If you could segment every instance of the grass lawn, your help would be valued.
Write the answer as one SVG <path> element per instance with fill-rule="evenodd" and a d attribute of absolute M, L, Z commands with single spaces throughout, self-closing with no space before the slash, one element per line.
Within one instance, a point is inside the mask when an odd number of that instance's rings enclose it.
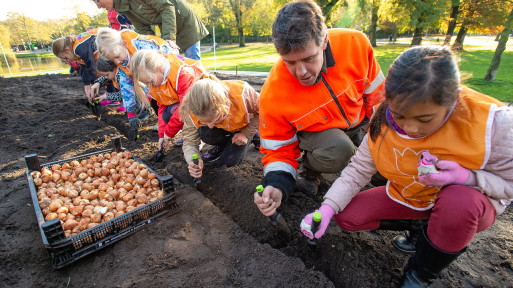
<path fill-rule="evenodd" d="M 478 45 L 480 41 L 468 41 L 473 44 L 465 45 L 466 50 L 458 54 L 460 58 L 460 68 L 464 84 L 480 92 L 494 97 L 503 101 L 513 101 L 513 72 L 513 53 L 512 49 L 508 49 L 503 53 L 501 63 L 495 81 L 491 82 L 483 80 L 494 53 L 495 47 L 497 42 L 485 43 L 488 45 Z M 246 47 L 239 48 L 238 45 L 232 45 L 222 46 L 216 50 L 214 64 L 214 51 L 202 53 L 202 63 L 207 70 L 226 70 L 255 71 L 268 72 L 274 63 L 279 57 L 272 44 L 258 43 L 260 44 L 248 43 Z M 375 56 L 386 75 L 391 64 L 401 52 L 408 48 L 410 43 L 410 39 L 399 39 L 397 43 L 378 42 L 378 47 L 375 48 Z M 422 43 L 441 45 L 437 40 L 428 38 Z"/>
<path fill-rule="evenodd" d="M 474 89 L 503 101 L 513 101 L 513 59 L 513 43 L 509 44 L 502 56 L 501 63 L 495 81 L 489 82 L 483 80 L 497 45 L 493 36 L 467 36 L 465 40 L 465 51 L 458 54 L 460 58 L 460 68 L 464 83 Z M 223 45 L 215 51 L 211 51 L 202 53 L 202 63 L 207 70 L 227 70 L 250 71 L 268 72 L 279 56 L 271 43 L 247 43 L 246 47 L 239 48 L 238 44 L 228 45 Z M 387 74 L 389 67 L 396 57 L 409 46 L 411 38 L 401 38 L 395 43 L 389 43 L 388 41 L 378 42 L 375 51 L 375 55 L 384 73 Z M 50 51 L 42 53 L 17 53 L 17 58 L 33 57 L 37 54 L 40 58 L 55 57 Z M 423 44 L 441 45 L 440 37 L 433 36 L 424 39 Z M 14 76 L 26 76 L 47 73 L 47 72 L 36 72 L 23 74 Z M 67 70 L 55 70 L 50 73 L 67 73 Z"/>

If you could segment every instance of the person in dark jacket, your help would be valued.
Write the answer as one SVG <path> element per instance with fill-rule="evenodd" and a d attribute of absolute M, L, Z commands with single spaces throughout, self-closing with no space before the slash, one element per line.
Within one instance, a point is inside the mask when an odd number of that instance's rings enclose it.
<path fill-rule="evenodd" d="M 199 18 L 184 0 L 94 0 L 98 8 L 104 8 L 108 11 L 114 10 L 127 16 L 132 23 L 137 33 L 149 35 L 156 35 L 152 26 L 157 25 L 161 32 L 161 38 L 168 41 L 172 45 L 178 45 L 179 49 L 184 52 L 185 57 L 193 59 L 200 60 L 200 40 L 208 35 L 208 31 Z"/>

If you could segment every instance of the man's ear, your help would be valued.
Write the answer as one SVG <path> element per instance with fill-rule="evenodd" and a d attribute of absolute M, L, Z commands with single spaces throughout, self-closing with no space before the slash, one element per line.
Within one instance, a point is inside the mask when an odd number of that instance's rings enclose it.
<path fill-rule="evenodd" d="M 327 46 L 328 40 L 328 34 L 327 32 L 324 38 L 323 44 L 323 48 L 321 49 L 325 50 Z"/>

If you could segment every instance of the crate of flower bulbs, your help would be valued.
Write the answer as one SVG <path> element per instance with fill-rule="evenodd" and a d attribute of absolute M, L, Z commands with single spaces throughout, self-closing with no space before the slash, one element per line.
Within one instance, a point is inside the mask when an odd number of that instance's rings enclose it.
<path fill-rule="evenodd" d="M 36 154 L 25 156 L 28 169 L 26 173 L 33 203 L 44 245 L 52 256 L 54 268 L 61 268 L 79 259 L 128 236 L 136 232 L 166 212 L 177 213 L 180 209 L 175 199 L 173 179 L 172 175 L 160 176 L 122 147 L 119 137 L 112 137 L 113 148 L 41 165 Z"/>

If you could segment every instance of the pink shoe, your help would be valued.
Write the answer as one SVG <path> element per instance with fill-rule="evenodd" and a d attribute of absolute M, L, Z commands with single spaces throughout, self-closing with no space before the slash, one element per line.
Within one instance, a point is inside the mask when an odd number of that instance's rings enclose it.
<path fill-rule="evenodd" d="M 123 112 L 127 110 L 122 106 L 118 107 L 117 110 L 119 112 Z"/>
<path fill-rule="evenodd" d="M 100 101 L 100 105 L 104 105 L 103 106 L 107 105 L 111 105 L 112 103 L 112 102 L 108 100 L 105 100 L 101 102 Z"/>

